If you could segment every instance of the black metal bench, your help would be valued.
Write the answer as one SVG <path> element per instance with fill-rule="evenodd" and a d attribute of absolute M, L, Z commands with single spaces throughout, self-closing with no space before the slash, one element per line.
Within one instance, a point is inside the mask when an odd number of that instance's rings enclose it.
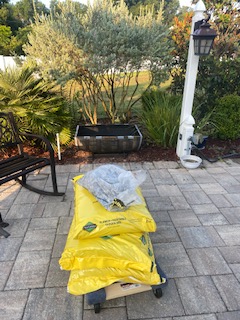
<path fill-rule="evenodd" d="M 0 237 L 1 235 L 7 238 L 10 234 L 6 231 L 2 228 L 4 228 L 8 226 L 9 224 L 5 222 L 3 222 L 2 217 L 0 212 Z"/>
<path fill-rule="evenodd" d="M 5 150 L 5 151 L 14 147 L 18 149 L 17 155 L 12 156 L 11 154 L 7 159 L 0 160 L 0 185 L 12 180 L 15 180 L 19 183 L 24 187 L 34 192 L 44 195 L 60 196 L 64 194 L 59 192 L 57 186 L 55 165 L 54 156 L 54 152 L 49 140 L 42 136 L 33 134 L 23 133 L 19 132 L 17 128 L 15 120 L 11 112 L 7 113 L 0 112 L 0 149 Z M 53 192 L 42 190 L 28 184 L 27 181 L 27 176 L 29 173 L 47 166 L 50 164 L 53 189 Z M 24 148 L 22 140 L 21 141 L 20 136 L 24 136 L 28 139 L 38 139 L 42 140 L 45 144 L 49 152 L 49 158 L 39 157 L 35 157 L 24 152 Z M 1 231 L 4 223 L 5 227 L 7 225 L 1 219 L 0 228 L 0 234 L 6 236 L 6 231 L 4 230 Z"/>

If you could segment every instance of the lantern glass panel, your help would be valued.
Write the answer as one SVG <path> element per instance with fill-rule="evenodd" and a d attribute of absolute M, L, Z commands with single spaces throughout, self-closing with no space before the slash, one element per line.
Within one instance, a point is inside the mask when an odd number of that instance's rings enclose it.
<path fill-rule="evenodd" d="M 212 46 L 213 40 L 214 39 L 195 39 L 194 42 L 194 49 L 195 55 L 208 55 L 210 52 Z"/>

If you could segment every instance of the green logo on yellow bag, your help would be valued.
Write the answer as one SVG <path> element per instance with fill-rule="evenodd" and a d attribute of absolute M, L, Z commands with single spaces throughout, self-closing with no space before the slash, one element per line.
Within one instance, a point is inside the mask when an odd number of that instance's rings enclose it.
<path fill-rule="evenodd" d="M 113 238 L 113 237 L 108 235 L 106 236 L 102 236 L 101 238 L 105 240 L 108 240 Z"/>
<path fill-rule="evenodd" d="M 147 243 L 146 238 L 143 234 L 140 239 L 140 240 L 145 246 Z"/>
<path fill-rule="evenodd" d="M 149 247 L 148 249 L 148 253 L 151 258 L 153 255 L 153 253 L 151 249 Z"/>
<path fill-rule="evenodd" d="M 83 227 L 83 231 L 84 230 L 88 232 L 92 232 L 95 228 L 96 230 L 97 225 L 91 222 L 89 222 Z"/>

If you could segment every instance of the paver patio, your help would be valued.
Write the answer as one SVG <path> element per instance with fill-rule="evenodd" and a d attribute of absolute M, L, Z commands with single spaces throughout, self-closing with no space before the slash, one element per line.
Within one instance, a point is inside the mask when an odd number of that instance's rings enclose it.
<path fill-rule="evenodd" d="M 74 210 L 74 195 L 71 179 L 78 174 L 87 172 L 100 164 L 81 164 L 57 166 L 57 176 L 60 191 L 65 191 L 65 195 L 60 197 L 41 196 L 30 191 L 25 190 L 13 182 L 0 186 L 0 211 L 4 220 L 11 224 L 5 229 L 12 235 L 7 238 L 0 238 L 0 320 L 92 320 L 96 319 L 107 320 L 134 320 L 138 319 L 149 320 L 240 320 L 240 164 L 231 160 L 211 164 L 204 161 L 202 168 L 187 170 L 176 162 L 118 163 L 125 168 L 132 171 L 141 169 L 146 170 L 147 178 L 141 187 L 148 206 L 157 224 L 157 232 L 151 235 L 156 259 L 169 278 L 169 285 L 163 289 L 163 298 L 157 299 L 151 291 L 111 300 L 104 303 L 100 314 L 95 314 L 92 306 L 88 306 L 83 296 L 74 296 L 67 293 L 68 272 L 60 270 L 58 262 L 65 245 Z M 47 190 L 51 188 L 48 168 L 44 168 L 41 172 L 30 177 L 35 184 L 44 185 Z"/>

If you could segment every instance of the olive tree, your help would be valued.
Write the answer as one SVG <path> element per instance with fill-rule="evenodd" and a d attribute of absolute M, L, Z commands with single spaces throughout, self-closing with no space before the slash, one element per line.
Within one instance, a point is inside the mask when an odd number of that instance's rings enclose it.
<path fill-rule="evenodd" d="M 79 90 L 78 95 L 85 113 L 92 123 L 97 123 L 99 110 L 104 110 L 106 115 L 113 124 L 116 120 L 127 121 L 131 115 L 132 107 L 140 97 L 139 90 L 139 76 L 141 71 L 145 70 L 148 79 L 148 86 L 165 80 L 170 62 L 170 44 L 168 34 L 168 29 L 162 22 L 161 13 L 156 17 L 151 10 L 145 11 L 137 18 L 132 16 L 123 0 L 115 6 L 112 1 L 102 0 L 96 0 L 92 6 L 88 6 L 86 14 L 79 14 L 76 10 L 74 3 L 70 1 L 61 4 L 61 12 L 49 17 L 39 17 L 33 26 L 33 30 L 29 37 L 29 45 L 25 46 L 25 52 L 31 57 L 38 60 L 41 70 L 64 81 L 71 80 L 77 81 Z"/>

